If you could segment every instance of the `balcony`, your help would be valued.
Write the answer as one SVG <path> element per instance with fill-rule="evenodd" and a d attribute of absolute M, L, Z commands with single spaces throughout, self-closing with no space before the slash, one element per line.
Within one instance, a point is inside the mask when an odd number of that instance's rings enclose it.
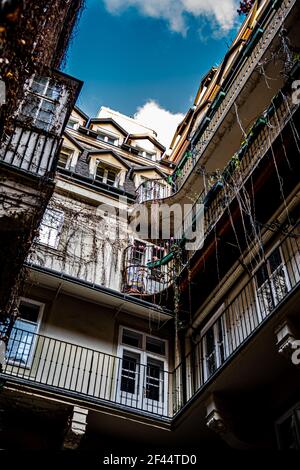
<path fill-rule="evenodd" d="M 172 193 L 172 186 L 164 179 L 149 179 L 142 182 L 136 191 L 136 200 L 138 204 L 153 200 L 162 199 L 169 197 Z"/>
<path fill-rule="evenodd" d="M 133 357 L 124 355 L 123 358 L 115 356 L 49 337 L 14 328 L 11 333 L 7 347 L 6 362 L 2 368 L 1 377 L 19 383 L 31 386 L 36 389 L 49 391 L 61 395 L 85 400 L 101 405 L 113 405 L 120 409 L 127 409 L 166 418 L 170 415 L 169 407 L 172 402 L 172 394 L 171 390 L 172 374 L 153 363 L 146 365 L 139 364 Z"/>
<path fill-rule="evenodd" d="M 275 245 L 270 254 L 265 258 L 262 253 L 261 258 L 262 262 L 237 295 L 230 302 L 225 301 L 219 309 L 213 322 L 204 321 L 198 342 L 173 373 L 174 386 L 179 392 L 178 410 L 192 399 L 195 394 L 200 393 L 206 384 L 214 379 L 216 375 L 240 350 L 280 308 L 292 293 L 300 286 L 300 261 L 299 224 L 294 232 L 289 233 L 280 243 Z M 186 397 L 182 396 L 182 384 L 183 370 L 185 371 L 186 381 Z"/>
<path fill-rule="evenodd" d="M 58 152 L 61 141 L 60 137 L 52 135 L 45 131 L 27 126 L 23 122 L 19 122 L 14 125 L 12 133 L 8 135 L 0 147 L 0 160 L 6 167 L 10 167 L 19 170 L 23 173 L 49 179 L 53 178 L 58 158 Z"/>
<path fill-rule="evenodd" d="M 271 45 L 274 38 L 280 29 L 296 2 L 293 0 L 287 0 L 278 3 L 275 7 L 275 2 L 270 2 L 268 11 L 253 31 L 249 39 L 245 44 L 232 67 L 232 71 L 226 79 L 207 112 L 204 118 L 201 118 L 200 122 L 196 122 L 197 130 L 191 140 L 195 146 L 195 151 L 193 158 L 189 158 L 189 152 L 184 156 L 178 167 L 179 170 L 176 176 L 176 181 L 177 192 L 183 186 L 188 178 L 201 163 L 202 158 L 207 149 L 214 138 L 217 130 L 219 128 L 241 93 L 250 77 L 257 67 L 265 53 Z"/>
<path fill-rule="evenodd" d="M 216 317 L 212 324 L 206 323 L 207 327 L 203 326 L 203 333 L 198 342 L 184 360 L 175 370 L 169 371 L 154 365 L 143 365 L 131 357 L 119 357 L 46 336 L 34 333 L 29 330 L 13 329 L 7 346 L 6 360 L 2 367 L 1 378 L 13 382 L 26 385 L 38 390 L 53 392 L 59 395 L 87 401 L 92 403 L 150 415 L 157 418 L 172 418 L 222 370 L 279 309 L 300 284 L 300 248 L 297 235 L 291 232 L 273 250 L 263 261 L 255 272 L 239 292 Z"/>
<path fill-rule="evenodd" d="M 173 254 L 170 243 L 162 243 L 159 245 L 148 244 L 140 241 L 136 241 L 133 245 L 128 246 L 124 253 L 123 274 L 123 282 L 122 291 L 134 296 L 154 296 L 168 288 L 174 280 L 174 271 Z"/>
<path fill-rule="evenodd" d="M 230 207 L 234 200 L 240 202 L 242 192 L 250 180 L 252 186 L 255 173 L 259 174 L 259 169 L 270 153 L 278 177 L 278 159 L 273 147 L 277 139 L 283 141 L 282 132 L 286 129 L 291 128 L 295 142 L 295 153 L 298 147 L 296 119 L 299 111 L 299 104 L 293 104 L 289 88 L 285 87 L 275 95 L 267 109 L 258 117 L 246 136 L 239 149 L 235 153 L 221 172 L 211 175 L 212 181 L 198 197 L 186 219 L 184 220 L 180 231 L 174 234 L 175 239 L 181 240 L 184 231 L 183 227 L 187 227 L 199 220 L 196 218 L 202 216 L 203 212 L 197 209 L 202 205 L 204 209 L 204 235 L 200 242 L 208 236 L 225 213 L 230 212 Z M 282 151 L 288 164 L 294 159 L 293 155 L 287 156 L 285 147 L 282 142 Z M 186 250 L 184 262 L 193 256 L 197 249 Z M 295 74 L 299 68 L 299 61 L 294 66 Z M 186 160 L 192 162 L 190 155 Z M 152 187 L 153 192 L 159 190 Z M 249 195 L 252 191 L 248 189 Z"/>
<path fill-rule="evenodd" d="M 58 159 L 61 137 L 67 117 L 73 106 L 81 87 L 81 82 L 73 78 L 59 72 L 48 71 L 47 76 L 32 76 L 24 89 L 24 97 L 9 127 L 2 136 L 0 146 L 0 162 L 8 169 L 24 174 L 46 179 L 53 178 Z"/>

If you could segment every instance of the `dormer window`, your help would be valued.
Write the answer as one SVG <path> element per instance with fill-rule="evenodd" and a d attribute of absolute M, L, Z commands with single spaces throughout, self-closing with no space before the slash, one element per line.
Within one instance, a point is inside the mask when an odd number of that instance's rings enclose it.
<path fill-rule="evenodd" d="M 62 147 L 61 151 L 60 151 L 58 163 L 58 168 L 63 168 L 68 169 L 70 166 L 71 161 L 73 153 L 73 150 L 69 148 L 65 147 Z"/>
<path fill-rule="evenodd" d="M 119 141 L 117 137 L 112 135 L 107 134 L 101 131 L 97 131 L 97 138 L 100 140 L 109 144 L 117 146 Z"/>
<path fill-rule="evenodd" d="M 138 151 L 138 155 L 151 160 L 154 161 L 156 161 L 156 154 L 151 152 L 149 152 L 144 149 L 137 147 Z"/>
<path fill-rule="evenodd" d="M 77 130 L 79 126 L 79 122 L 75 119 L 73 118 L 71 118 L 68 120 L 67 127 L 72 129 Z"/>
<path fill-rule="evenodd" d="M 114 187 L 117 187 L 118 183 L 118 181 L 119 171 L 116 169 L 112 167 L 105 166 L 101 164 L 100 163 L 97 167 L 96 173 L 95 180 L 105 184 L 107 184 Z"/>

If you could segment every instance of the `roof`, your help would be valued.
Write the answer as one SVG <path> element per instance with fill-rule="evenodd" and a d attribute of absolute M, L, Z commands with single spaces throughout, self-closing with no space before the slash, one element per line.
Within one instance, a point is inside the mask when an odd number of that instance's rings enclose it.
<path fill-rule="evenodd" d="M 90 126 L 90 124 L 99 124 L 103 123 L 103 124 L 107 123 L 111 124 L 116 128 L 125 136 L 129 135 L 128 134 L 128 132 L 113 119 L 111 118 L 93 118 L 89 120 L 88 126 Z"/>
<path fill-rule="evenodd" d="M 66 129 L 64 132 L 64 136 L 74 144 L 78 149 L 82 151 L 84 150 L 84 146 L 81 145 Z"/>
<path fill-rule="evenodd" d="M 76 104 L 74 107 L 74 109 L 83 119 L 87 121 L 89 120 L 89 116 L 82 111 Z"/>
<path fill-rule="evenodd" d="M 130 140 L 146 140 L 146 139 L 150 141 L 164 152 L 166 149 L 157 139 L 148 134 L 128 134 L 128 135 L 125 142 L 129 141 Z"/>
<path fill-rule="evenodd" d="M 130 167 L 131 169 L 131 165 L 128 164 L 125 159 L 124 159 L 114 151 L 109 149 L 102 149 L 104 150 L 98 149 L 100 150 L 91 150 L 87 152 L 88 156 L 86 157 L 89 158 L 91 154 L 92 156 L 97 155 L 101 155 L 110 154 L 114 156 L 117 160 L 129 169 Z"/>

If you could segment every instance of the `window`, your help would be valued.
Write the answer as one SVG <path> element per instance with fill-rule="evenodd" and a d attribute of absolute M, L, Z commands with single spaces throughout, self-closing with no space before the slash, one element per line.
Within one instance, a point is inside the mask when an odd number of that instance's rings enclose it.
<path fill-rule="evenodd" d="M 135 147 L 138 149 L 138 155 L 151 160 L 154 161 L 156 161 L 156 154 L 152 152 L 147 151 L 144 149 L 139 147 Z"/>
<path fill-rule="evenodd" d="M 36 335 L 39 330 L 44 304 L 24 298 L 20 300 L 19 307 L 19 317 L 16 321 L 12 330 L 7 346 L 6 353 L 8 361 L 25 367 L 31 367 L 35 346 L 37 338 Z"/>
<path fill-rule="evenodd" d="M 58 166 L 60 168 L 69 168 L 71 161 L 72 156 L 73 154 L 73 150 L 66 147 L 62 147 L 61 151 L 59 155 Z"/>
<path fill-rule="evenodd" d="M 286 269 L 283 260 L 280 248 L 278 246 L 269 256 L 264 264 L 256 270 L 255 276 L 257 299 L 260 314 L 263 318 L 272 311 L 275 306 L 285 297 L 289 289 L 289 284 Z"/>
<path fill-rule="evenodd" d="M 62 91 L 62 87 L 49 78 L 45 77 L 35 77 L 32 82 L 30 87 L 29 92 L 21 109 L 21 116 L 24 118 L 30 118 L 33 124 L 37 127 L 46 131 L 51 130 L 55 123 L 57 108 Z"/>
<path fill-rule="evenodd" d="M 102 141 L 110 144 L 113 145 L 117 146 L 119 141 L 118 142 L 118 138 L 114 136 L 106 134 L 100 131 L 97 131 L 98 136 L 97 137 L 98 139 Z"/>
<path fill-rule="evenodd" d="M 224 348 L 224 342 L 225 336 L 223 322 L 222 318 L 218 318 L 214 325 L 208 329 L 204 337 L 203 344 L 204 344 L 205 362 L 206 368 L 205 366 L 206 377 L 207 379 L 221 366 L 225 359 Z"/>
<path fill-rule="evenodd" d="M 53 248 L 57 248 L 63 224 L 64 216 L 63 212 L 58 210 L 50 209 L 46 209 L 45 213 L 40 226 L 39 235 L 37 241 L 42 244 L 49 246 Z"/>
<path fill-rule="evenodd" d="M 95 178 L 96 180 L 109 185 L 112 186 L 117 187 L 119 171 L 111 167 L 105 167 L 99 164 L 98 165 L 96 170 L 96 174 Z"/>
<path fill-rule="evenodd" d="M 67 127 L 69 128 L 76 129 L 74 130 L 78 129 L 79 125 L 79 123 L 76 119 L 70 118 L 67 123 Z"/>
<path fill-rule="evenodd" d="M 134 265 L 141 265 L 145 264 L 146 244 L 137 240 L 135 240 L 134 243 L 132 250 L 132 258 L 131 263 Z"/>
<path fill-rule="evenodd" d="M 128 328 L 120 327 L 120 343 L 119 347 L 120 365 L 119 377 L 117 379 L 118 384 L 116 393 L 118 401 L 123 404 L 159 414 L 166 414 L 167 410 L 167 388 L 168 384 L 167 375 L 166 341 Z"/>

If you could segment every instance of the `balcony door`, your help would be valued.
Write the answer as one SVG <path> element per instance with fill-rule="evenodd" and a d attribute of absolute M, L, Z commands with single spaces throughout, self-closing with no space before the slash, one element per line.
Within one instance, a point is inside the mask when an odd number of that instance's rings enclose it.
<path fill-rule="evenodd" d="M 123 405 L 161 415 L 166 415 L 167 411 L 167 395 L 168 379 L 166 349 L 166 341 L 137 331 L 121 327 L 120 330 L 120 339 L 118 351 L 119 361 L 118 374 L 116 382 L 116 401 Z"/>
<path fill-rule="evenodd" d="M 259 267 L 255 274 L 256 294 L 256 301 L 257 303 L 259 320 L 262 321 L 276 306 L 286 295 L 290 289 L 289 278 L 282 254 L 281 249 L 277 246 L 268 257 L 265 263 Z"/>
<path fill-rule="evenodd" d="M 222 305 L 213 317 L 211 322 L 209 322 L 206 328 L 201 333 L 201 339 L 204 359 L 203 364 L 203 374 L 204 382 L 209 379 L 210 376 L 214 374 L 217 369 L 222 365 L 226 357 L 226 349 L 227 339 L 225 334 L 226 332 L 224 323 L 224 319 L 221 315 L 224 306 Z"/>

